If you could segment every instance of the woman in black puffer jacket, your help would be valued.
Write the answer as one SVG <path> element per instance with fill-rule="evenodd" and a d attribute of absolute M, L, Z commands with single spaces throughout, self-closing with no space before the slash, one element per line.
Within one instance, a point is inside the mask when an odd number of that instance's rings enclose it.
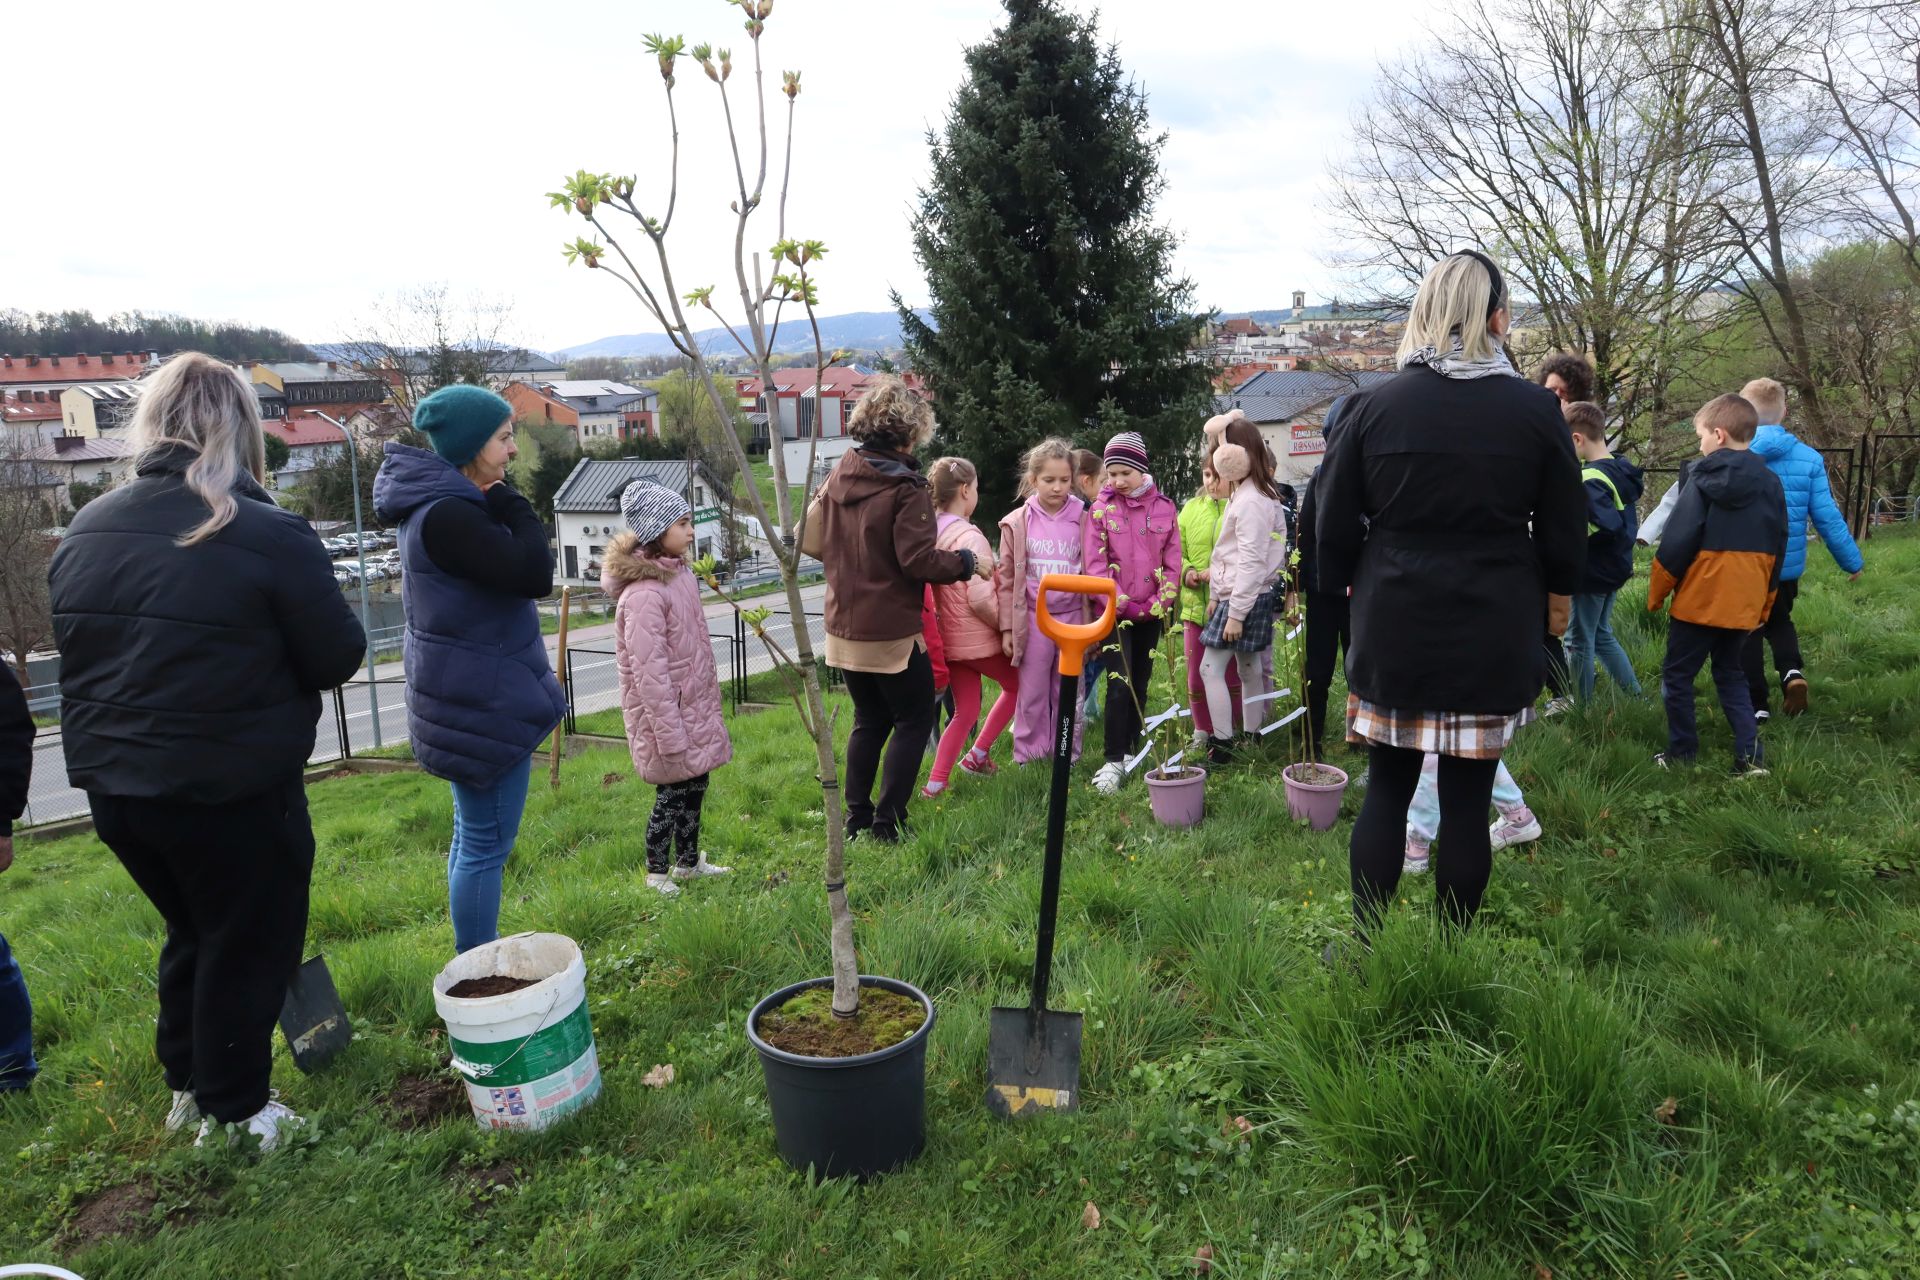
<path fill-rule="evenodd" d="M 314 747 L 321 693 L 355 674 L 366 640 L 334 580 L 329 558 L 307 521 L 277 507 L 262 487 L 263 441 L 255 394 L 238 372 L 202 354 L 177 355 L 146 382 L 132 423 L 137 477 L 88 504 L 73 520 L 49 570 L 55 637 L 61 654 L 62 736 L 70 782 L 88 792 L 96 830 L 166 921 L 168 932 L 159 960 L 157 1053 L 174 1096 L 169 1131 L 203 1117 L 202 1138 L 216 1125 L 241 1125 L 271 1147 L 294 1113 L 270 1097 L 271 1035 L 303 947 L 314 846 L 301 773 Z"/>

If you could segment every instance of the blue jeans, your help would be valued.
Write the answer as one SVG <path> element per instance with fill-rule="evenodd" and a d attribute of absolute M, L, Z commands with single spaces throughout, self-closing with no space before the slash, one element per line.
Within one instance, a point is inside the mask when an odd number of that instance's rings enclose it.
<path fill-rule="evenodd" d="M 1672 619 L 1663 671 L 1663 691 L 1669 723 L 1668 757 L 1682 762 L 1697 757 L 1699 742 L 1695 713 L 1695 679 L 1702 665 L 1711 659 L 1713 679 L 1723 711 L 1733 732 L 1735 764 L 1761 761 L 1758 727 L 1743 665 L 1743 650 L 1749 632 L 1705 626 Z"/>
<path fill-rule="evenodd" d="M 514 845 L 527 798 L 532 759 L 531 754 L 512 767 L 492 785 L 483 788 L 453 782 L 453 836 L 448 861 L 450 908 L 457 952 L 461 953 L 496 939 L 504 869 Z"/>
<path fill-rule="evenodd" d="M 1641 690 L 1628 655 L 1611 629 L 1611 612 L 1617 592 L 1575 594 L 1573 598 L 1568 634 L 1569 660 L 1577 686 L 1579 699 L 1590 700 L 1596 683 L 1594 665 L 1596 656 L 1616 685 L 1636 696 Z"/>
<path fill-rule="evenodd" d="M 4 936 L 0 936 L 0 1090 L 26 1088 L 39 1070 L 33 1054 L 31 1034 L 31 1006 L 24 978 Z"/>
<path fill-rule="evenodd" d="M 1424 757 L 1419 781 L 1413 801 L 1409 808 L 1407 826 L 1409 836 L 1423 843 L 1431 844 L 1437 836 L 1440 825 L 1440 805 L 1438 793 L 1438 755 L 1428 754 Z M 1524 795 L 1504 763 L 1500 761 L 1497 765 L 1491 800 L 1502 815 L 1525 805 Z"/>

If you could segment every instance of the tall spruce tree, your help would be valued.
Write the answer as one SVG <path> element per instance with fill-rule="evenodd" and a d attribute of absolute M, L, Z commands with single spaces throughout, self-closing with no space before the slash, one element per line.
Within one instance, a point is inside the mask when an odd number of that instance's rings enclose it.
<path fill-rule="evenodd" d="M 1191 282 L 1172 276 L 1173 232 L 1151 221 L 1163 183 L 1158 160 L 1166 135 L 1151 133 L 1145 93 L 1125 74 L 1114 48 L 1100 46 L 1094 21 L 1063 10 L 1055 0 L 1003 0 L 1010 19 L 991 39 L 967 51 L 967 77 L 954 98 L 944 133 L 929 133 L 933 172 L 914 221 L 916 254 L 928 278 L 931 324 L 895 294 L 908 356 L 936 395 L 940 449 L 969 458 L 981 469 L 982 513 L 990 519 L 1013 505 L 1019 454 L 1042 437 L 1059 434 L 1097 451 L 1112 432 L 1137 429 L 1147 438 L 1157 482 L 1177 498 L 1196 482 L 1198 428 L 1209 407 L 1209 375 L 1190 353 L 1208 317 L 1193 310 Z"/>

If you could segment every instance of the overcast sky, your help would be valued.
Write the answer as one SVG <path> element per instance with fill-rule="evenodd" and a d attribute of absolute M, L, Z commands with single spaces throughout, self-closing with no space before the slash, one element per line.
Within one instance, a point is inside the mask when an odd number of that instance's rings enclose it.
<path fill-rule="evenodd" d="M 165 311 L 279 326 L 310 342 L 345 337 L 381 294 L 432 280 L 512 300 L 518 340 L 549 349 L 652 327 L 616 283 L 564 265 L 558 248 L 585 226 L 548 208 L 543 193 L 576 168 L 639 173 L 642 193 L 665 190 L 663 89 L 640 37 L 655 30 L 734 49 L 733 91 L 746 91 L 750 42 L 725 0 L 555 0 L 547 5 L 344 0 L 320 7 L 187 0 L 175 5 L 23 1 L 8 17 L 10 48 L 5 87 L 20 126 L 8 132 L 8 195 L 0 245 L 0 307 Z M 1160 217 L 1183 237 L 1178 265 L 1197 282 L 1199 302 L 1229 310 L 1288 305 L 1296 287 L 1320 301 L 1335 285 L 1320 208 L 1327 157 L 1338 152 L 1376 62 L 1411 41 L 1420 11 L 1408 0 L 1281 6 L 1210 0 L 1106 0 L 1100 28 L 1147 91 L 1155 125 L 1169 131 Z M 995 0 L 780 0 L 763 40 L 771 98 L 783 67 L 804 70 L 788 230 L 831 247 L 820 277 L 824 313 L 884 309 L 889 287 L 924 301 L 907 220 L 927 163 L 924 131 L 939 126 L 963 70 L 962 51 L 1005 18 Z M 676 274 L 682 289 L 730 280 L 729 167 L 714 86 L 683 61 L 679 93 L 683 163 Z M 759 215 L 753 243 L 772 243 L 771 218 Z"/>

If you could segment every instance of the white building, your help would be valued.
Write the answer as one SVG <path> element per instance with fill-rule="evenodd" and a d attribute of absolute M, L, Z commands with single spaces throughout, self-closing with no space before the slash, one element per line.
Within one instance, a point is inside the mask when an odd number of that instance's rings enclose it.
<path fill-rule="evenodd" d="M 558 577 L 568 583 L 598 585 L 607 543 L 627 529 L 619 508 L 619 491 L 632 479 L 646 479 L 683 494 L 694 510 L 695 557 L 724 555 L 725 490 L 701 464 L 682 461 L 599 460 L 583 458 L 561 485 L 554 499 L 553 515 L 558 549 Z"/>

